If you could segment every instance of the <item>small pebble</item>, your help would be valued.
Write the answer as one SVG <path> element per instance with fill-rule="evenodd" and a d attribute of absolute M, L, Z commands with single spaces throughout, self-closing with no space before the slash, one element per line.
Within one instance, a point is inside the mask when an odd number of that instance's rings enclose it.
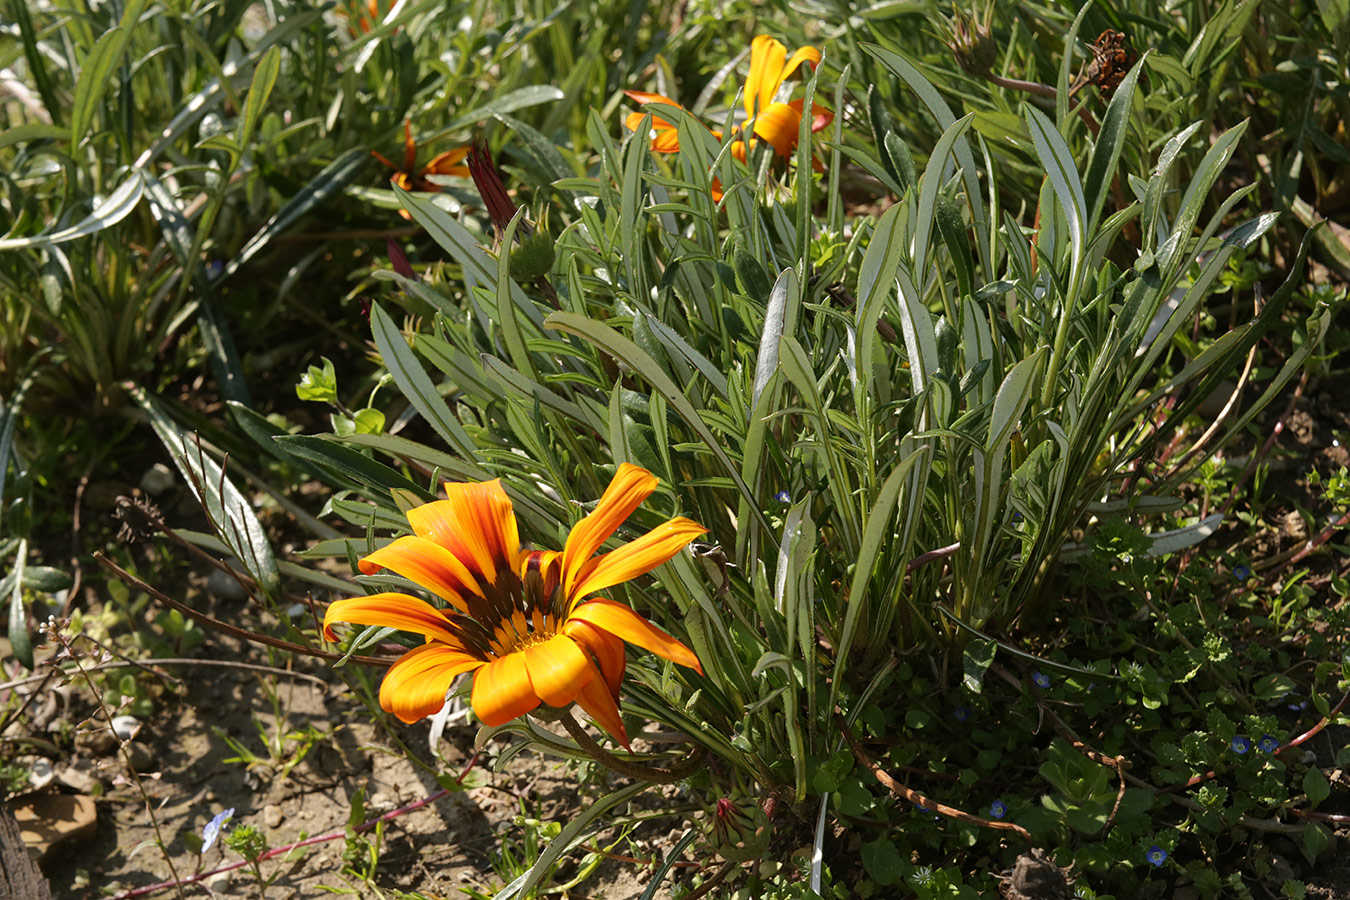
<path fill-rule="evenodd" d="M 30 772 L 29 783 L 35 789 L 40 790 L 52 782 L 56 777 L 51 763 L 48 759 L 39 758 L 33 762 Z"/>
<path fill-rule="evenodd" d="M 218 873 L 210 877 L 206 881 L 206 887 L 213 893 L 222 893 L 227 892 L 231 881 L 232 871 Z"/>
<path fill-rule="evenodd" d="M 241 601 L 248 596 L 248 592 L 235 578 L 218 569 L 211 572 L 207 580 L 207 590 L 218 599 L 225 601 Z"/>
<path fill-rule="evenodd" d="M 128 715 L 113 717 L 111 724 L 112 729 L 119 740 L 126 741 L 133 740 L 140 728 L 140 723 L 135 717 Z"/>
<path fill-rule="evenodd" d="M 276 828 L 281 825 L 285 817 L 284 813 L 278 805 L 272 804 L 268 804 L 263 809 L 263 818 L 265 825 L 269 828 Z"/>
<path fill-rule="evenodd" d="M 173 473 L 164 463 L 156 463 L 144 473 L 139 482 L 140 489 L 152 497 L 158 497 L 170 488 L 175 482 Z"/>

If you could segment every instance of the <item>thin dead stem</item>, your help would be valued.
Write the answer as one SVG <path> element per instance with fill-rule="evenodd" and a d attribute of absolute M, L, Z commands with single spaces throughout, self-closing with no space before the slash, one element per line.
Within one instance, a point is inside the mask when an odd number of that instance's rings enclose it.
<path fill-rule="evenodd" d="M 989 820 L 941 803 L 902 784 L 882 768 L 867 752 L 854 736 L 840 711 L 836 708 L 835 715 L 836 725 L 855 756 L 877 779 L 884 786 L 894 794 L 941 815 L 974 825 L 1018 834 L 1026 842 L 1028 849 L 1033 846 L 1031 835 L 1025 828 L 1014 823 Z"/>

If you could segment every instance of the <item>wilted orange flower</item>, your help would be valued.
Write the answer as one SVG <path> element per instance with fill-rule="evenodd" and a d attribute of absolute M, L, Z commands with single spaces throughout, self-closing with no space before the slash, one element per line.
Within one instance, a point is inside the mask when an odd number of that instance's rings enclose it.
<path fill-rule="evenodd" d="M 776 98 L 782 84 L 804 64 L 816 66 L 822 58 L 820 51 L 811 45 L 800 48 L 788 59 L 785 44 L 767 35 L 759 35 L 752 40 L 750 72 L 745 82 L 743 96 L 746 112 L 746 127 L 757 137 L 769 142 L 780 157 L 788 157 L 796 147 L 804 101 L 778 102 Z M 651 150 L 657 152 L 676 152 L 679 148 L 677 125 L 653 115 Z M 679 107 L 677 102 L 658 94 L 634 91 L 624 91 L 630 98 L 642 105 L 659 102 Z M 816 110 L 812 123 L 812 132 L 820 131 L 832 121 L 833 115 L 827 111 Z M 748 144 L 739 140 L 732 143 L 731 152 L 738 160 L 745 161 L 748 149 L 753 149 L 755 142 L 752 138 Z M 645 114 L 636 112 L 626 116 L 625 127 L 635 132 Z M 713 134 L 721 138 L 721 132 L 713 129 Z"/>
<path fill-rule="evenodd" d="M 447 499 L 412 508 L 406 513 L 414 535 L 401 537 L 359 561 L 365 575 L 387 567 L 444 599 L 451 608 L 442 609 L 403 593 L 388 593 L 338 600 L 330 605 L 324 619 L 324 637 L 335 640 L 331 625 L 338 622 L 391 627 L 424 635 L 427 643 L 404 654 L 388 670 L 380 690 L 381 707 L 409 723 L 439 711 L 451 682 L 463 672 L 475 672 L 471 702 L 478 719 L 492 727 L 535 710 L 542 703 L 561 708 L 575 702 L 625 747 L 629 745 L 616 702 L 626 664 L 624 640 L 703 674 L 698 660 L 687 647 L 624 605 L 592 595 L 643 574 L 670 559 L 706 529 L 687 518 L 675 518 L 611 552 L 595 556 L 602 544 L 655 489 L 657 478 L 639 466 L 622 464 L 594 510 L 573 527 L 562 551 L 523 551 L 512 506 L 498 479 L 487 483 L 446 483 Z"/>

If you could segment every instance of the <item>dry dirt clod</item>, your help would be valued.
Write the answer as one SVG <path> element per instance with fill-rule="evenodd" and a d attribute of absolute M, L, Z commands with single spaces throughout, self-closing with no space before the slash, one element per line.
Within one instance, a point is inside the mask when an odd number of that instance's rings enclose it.
<path fill-rule="evenodd" d="M 29 794 L 9 799 L 7 804 L 19 826 L 23 843 L 38 855 L 40 861 L 46 858 L 54 848 L 64 844 L 86 840 L 93 837 L 97 830 L 97 815 L 93 797 L 84 795 L 42 794 Z"/>
<path fill-rule="evenodd" d="M 1072 881 L 1067 871 L 1055 864 L 1050 854 L 1039 848 L 1034 848 L 1028 853 L 1019 856 L 1005 884 L 1005 896 L 1010 900 L 1069 900 L 1073 894 L 1071 887 Z"/>
<path fill-rule="evenodd" d="M 92 730 L 79 734 L 76 739 L 76 746 L 94 756 L 104 756 L 115 751 L 119 745 L 117 738 L 105 723 L 100 723 Z"/>
<path fill-rule="evenodd" d="M 268 828 L 278 828 L 286 817 L 281 807 L 275 804 L 269 804 L 264 807 L 262 812 L 264 823 Z"/>

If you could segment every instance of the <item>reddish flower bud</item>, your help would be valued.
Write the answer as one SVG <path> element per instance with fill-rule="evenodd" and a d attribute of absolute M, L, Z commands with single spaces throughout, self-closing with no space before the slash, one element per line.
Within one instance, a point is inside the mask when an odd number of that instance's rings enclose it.
<path fill-rule="evenodd" d="M 508 194 L 486 144 L 475 141 L 468 155 L 469 170 L 476 188 L 497 231 L 499 239 L 517 212 L 517 207 Z M 527 237 L 532 233 L 528 223 L 522 221 L 518 227 L 517 234 L 519 238 Z"/>

